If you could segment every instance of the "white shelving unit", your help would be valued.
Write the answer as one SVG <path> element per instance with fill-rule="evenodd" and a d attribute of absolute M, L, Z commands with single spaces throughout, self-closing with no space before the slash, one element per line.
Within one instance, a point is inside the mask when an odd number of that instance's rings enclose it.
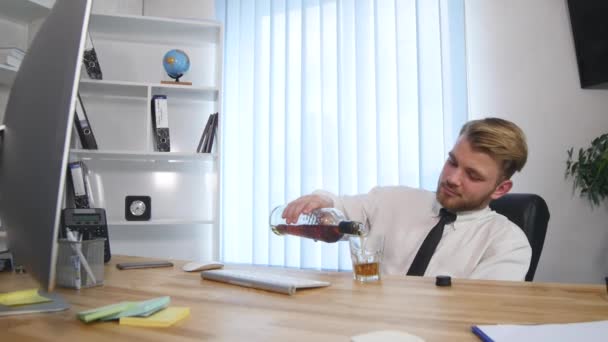
<path fill-rule="evenodd" d="M 49 11 L 50 1 L 40 0 L 2 0 L 0 3 L 0 16 L 4 19 L 23 24 L 28 24 L 45 17 Z"/>
<path fill-rule="evenodd" d="M 137 152 L 114 150 L 99 150 L 77 149 L 70 149 L 71 156 L 81 160 L 103 160 L 126 161 L 137 161 L 160 162 L 164 161 L 169 162 L 217 162 L 217 155 L 208 153 L 197 153 L 199 154 L 173 152 L 169 153 L 165 152 Z"/>
<path fill-rule="evenodd" d="M 196 224 L 205 225 L 210 225 L 215 222 L 212 220 L 180 220 L 174 219 L 176 220 L 156 220 L 140 222 L 135 221 L 113 221 L 109 222 L 110 225 L 117 226 L 130 226 L 128 227 L 135 226 L 146 227 L 155 225 L 158 226 L 168 226 L 166 225 L 175 226 L 179 226 L 184 225 L 184 226 Z"/>
<path fill-rule="evenodd" d="M 7 47 L 16 47 L 25 50 L 29 44 L 32 35 L 36 30 L 40 22 L 45 18 L 49 11 L 47 0 L 0 0 L 0 46 Z M 3 121 L 4 113 L 11 87 L 17 73 L 16 69 L 7 65 L 0 61 L 0 121 Z"/>
<path fill-rule="evenodd" d="M 93 206 L 105 208 L 110 231 L 110 239 L 113 253 L 168 258 L 197 259 L 219 259 L 219 174 L 220 166 L 219 145 L 221 130 L 219 126 L 212 153 L 195 153 L 209 114 L 221 111 L 223 44 L 223 30 L 220 23 L 208 20 L 200 21 L 118 14 L 114 15 L 93 13 L 90 18 L 89 29 L 99 60 L 104 80 L 89 79 L 83 67 L 79 89 L 99 150 L 83 150 L 77 135 L 73 133 L 70 160 L 81 160 L 88 166 L 87 178 Z M 0 46 L 16 46 L 26 50 L 33 35 L 50 10 L 54 0 L 0 0 Z M 171 152 L 155 152 L 152 128 L 151 97 L 160 94 L 168 96 L 168 103 Z M 179 80 L 192 82 L 192 85 L 161 84 L 161 81 L 170 81 L 162 66 L 162 56 L 171 49 L 180 49 L 188 53 L 192 68 Z M 125 197 L 130 195 L 143 195 L 152 197 L 152 217 L 150 221 L 126 221 L 125 216 Z M 0 107 L 2 116 L 11 85 L 17 73 L 14 68 L 0 65 Z"/>
<path fill-rule="evenodd" d="M 217 37 L 221 31 L 221 26 L 216 22 L 210 21 L 179 20 L 168 18 L 150 17 L 126 15 L 110 15 L 98 14 L 91 17 L 90 30 L 96 32 L 97 37 L 101 39 L 117 39 L 139 43 L 146 43 L 170 45 L 191 46 L 199 46 L 209 43 L 213 44 L 217 42 Z"/>
<path fill-rule="evenodd" d="M 83 79 L 80 84 L 80 89 L 81 94 L 94 93 L 99 96 L 147 97 L 148 92 L 157 93 L 162 93 L 172 98 L 177 98 L 181 100 L 200 101 L 217 101 L 219 93 L 219 88 L 211 86 L 197 86 L 175 85 L 143 83 L 124 81 L 117 81 L 97 80 Z"/>

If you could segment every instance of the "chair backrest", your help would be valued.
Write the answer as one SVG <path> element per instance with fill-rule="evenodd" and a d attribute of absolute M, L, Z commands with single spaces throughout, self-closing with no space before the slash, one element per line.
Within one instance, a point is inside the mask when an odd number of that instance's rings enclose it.
<path fill-rule="evenodd" d="M 505 216 L 523 230 L 529 240 L 532 250 L 531 264 L 525 278 L 526 281 L 532 281 L 538 264 L 543 247 L 548 223 L 550 216 L 547 204 L 540 196 L 533 194 L 524 194 L 515 193 L 511 194 L 507 194 L 498 199 L 491 202 L 490 205 L 491 209 Z"/>

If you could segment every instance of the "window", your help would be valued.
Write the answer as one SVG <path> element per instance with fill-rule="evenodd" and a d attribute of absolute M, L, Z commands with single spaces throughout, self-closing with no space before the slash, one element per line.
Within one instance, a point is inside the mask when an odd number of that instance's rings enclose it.
<path fill-rule="evenodd" d="M 347 243 L 326 244 L 293 237 L 276 236 L 269 230 L 268 217 L 273 208 L 317 189 L 324 189 L 339 194 L 365 193 L 376 185 L 405 185 L 433 190 L 446 155 L 467 115 L 463 1 L 411 0 L 259 0 L 255 1 L 217 0 L 216 5 L 218 17 L 225 25 L 225 42 L 222 153 L 222 256 L 225 261 L 298 267 L 349 270 L 351 265 Z"/>

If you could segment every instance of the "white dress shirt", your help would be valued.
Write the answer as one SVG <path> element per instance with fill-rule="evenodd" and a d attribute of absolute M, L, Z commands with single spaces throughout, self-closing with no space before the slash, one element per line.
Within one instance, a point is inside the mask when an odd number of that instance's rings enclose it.
<path fill-rule="evenodd" d="M 531 258 L 531 247 L 523 231 L 516 225 L 503 216 L 486 207 L 480 210 L 465 212 L 458 212 L 456 221 L 445 226 L 442 238 L 425 272 L 425 276 L 447 275 L 457 278 L 512 280 L 520 281 L 524 279 L 529 267 Z M 334 207 L 342 211 L 349 220 L 364 222 L 368 221 L 370 228 L 370 235 L 380 231 L 385 237 L 385 248 L 381 269 L 383 274 L 406 274 L 419 248 L 429 232 L 439 220 L 438 214 L 441 207 L 437 201 L 434 192 L 399 186 L 393 187 L 376 187 L 367 194 L 361 195 L 339 197 L 324 191 L 316 192 L 333 198 Z"/>

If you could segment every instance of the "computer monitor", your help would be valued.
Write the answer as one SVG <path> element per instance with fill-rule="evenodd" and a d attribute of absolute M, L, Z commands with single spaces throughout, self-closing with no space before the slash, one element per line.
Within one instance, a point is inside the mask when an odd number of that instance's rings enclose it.
<path fill-rule="evenodd" d="M 12 86 L 5 113 L 3 139 L 0 145 L 0 219 L 7 232 L 8 246 L 16 262 L 37 280 L 42 288 L 53 291 L 55 283 L 55 267 L 57 252 L 57 241 L 63 197 L 76 96 L 91 6 L 90 0 L 57 0 L 29 47 Z"/>

